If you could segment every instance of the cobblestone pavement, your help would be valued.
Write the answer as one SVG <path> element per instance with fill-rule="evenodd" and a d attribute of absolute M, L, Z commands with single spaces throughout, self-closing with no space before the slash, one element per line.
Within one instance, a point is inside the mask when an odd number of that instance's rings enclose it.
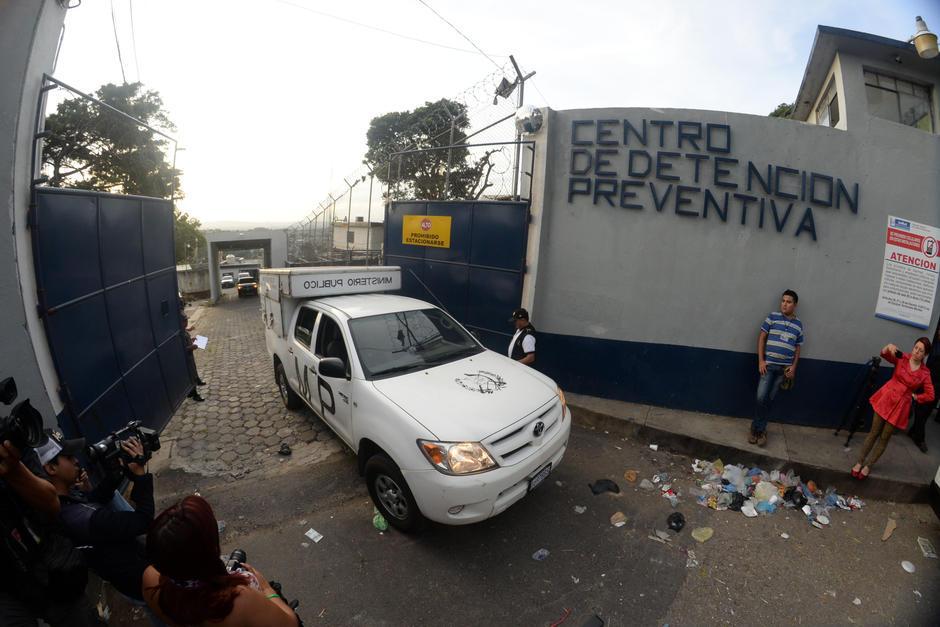
<path fill-rule="evenodd" d="M 162 434 L 164 462 L 171 468 L 206 475 L 225 475 L 238 478 L 250 473 L 318 462 L 344 449 L 331 430 L 307 408 L 295 411 L 286 409 L 275 385 L 270 359 L 267 353 L 257 298 L 240 299 L 228 289 L 216 306 L 199 306 L 187 311 L 196 333 L 208 337 L 208 347 L 195 353 L 198 372 L 207 385 L 199 388 L 205 402 L 185 400 Z M 284 441 L 294 450 L 290 458 L 281 457 L 277 452 Z"/>

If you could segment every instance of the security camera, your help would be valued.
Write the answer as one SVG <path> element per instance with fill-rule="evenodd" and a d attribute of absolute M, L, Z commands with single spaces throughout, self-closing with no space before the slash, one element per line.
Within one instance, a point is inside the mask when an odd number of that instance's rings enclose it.
<path fill-rule="evenodd" d="M 542 126 L 543 118 L 541 111 L 533 106 L 529 105 L 525 105 L 517 110 L 515 114 L 515 125 L 516 129 L 519 133 L 526 134 L 536 133 Z"/>

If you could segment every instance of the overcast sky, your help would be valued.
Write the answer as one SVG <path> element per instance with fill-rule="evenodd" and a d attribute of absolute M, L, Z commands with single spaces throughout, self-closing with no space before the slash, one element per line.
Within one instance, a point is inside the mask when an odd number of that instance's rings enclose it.
<path fill-rule="evenodd" d="M 301 218 L 328 196 L 344 187 L 342 177 L 359 168 L 365 149 L 365 135 L 371 117 L 455 95 L 489 75 L 513 53 L 525 71 L 537 70 L 533 88 L 526 89 L 526 103 L 560 109 L 618 106 L 674 107 L 721 110 L 765 115 L 781 102 L 794 100 L 819 23 L 906 40 L 914 33 L 914 15 L 923 15 L 933 32 L 940 30 L 940 3 L 936 0 L 774 2 L 683 2 L 447 0 L 424 0 L 490 56 L 489 60 L 418 0 L 96 0 L 87 0 L 69 12 L 55 76 L 80 89 L 92 92 L 103 83 L 122 81 L 112 18 L 112 4 L 127 82 L 138 80 L 160 92 L 184 149 L 177 162 L 184 171 L 182 208 L 202 221 L 290 222 Z"/>

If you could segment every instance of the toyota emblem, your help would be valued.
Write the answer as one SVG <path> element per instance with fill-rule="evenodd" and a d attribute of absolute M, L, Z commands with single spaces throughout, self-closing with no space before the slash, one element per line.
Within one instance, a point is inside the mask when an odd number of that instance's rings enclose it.
<path fill-rule="evenodd" d="M 544 422 L 540 421 L 535 424 L 533 431 L 534 436 L 537 437 L 541 436 L 543 432 L 545 427 Z"/>

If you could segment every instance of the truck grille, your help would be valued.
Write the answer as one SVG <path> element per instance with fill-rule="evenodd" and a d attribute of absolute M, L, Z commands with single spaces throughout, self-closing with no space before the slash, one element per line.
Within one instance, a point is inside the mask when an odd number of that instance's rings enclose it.
<path fill-rule="evenodd" d="M 527 417 L 520 421 L 484 440 L 483 443 L 499 465 L 504 466 L 510 466 L 522 461 L 537 451 L 554 433 L 559 423 L 562 413 L 560 401 L 556 398 Z M 541 421 L 544 426 L 540 435 L 536 436 L 535 431 L 536 426 Z"/>

